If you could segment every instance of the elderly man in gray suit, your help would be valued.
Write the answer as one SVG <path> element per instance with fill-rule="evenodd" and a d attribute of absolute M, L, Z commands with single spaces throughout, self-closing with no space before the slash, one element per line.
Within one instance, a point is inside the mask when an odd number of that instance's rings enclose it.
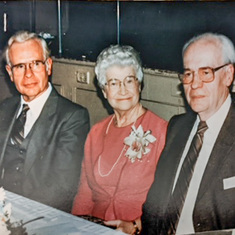
<path fill-rule="evenodd" d="M 232 43 L 226 36 L 209 33 L 192 38 L 184 47 L 183 52 L 184 72 L 181 78 L 187 100 L 193 111 L 186 114 L 173 117 L 169 123 L 166 144 L 156 170 L 155 180 L 150 190 L 143 208 L 142 222 L 144 235 L 151 234 L 190 234 L 197 232 L 235 228 L 235 108 L 229 91 L 233 82 L 234 74 L 235 50 Z"/>
<path fill-rule="evenodd" d="M 86 137 L 89 130 L 89 115 L 87 109 L 68 100 L 60 96 L 49 81 L 52 69 L 52 60 L 49 55 L 49 50 L 44 39 L 40 38 L 36 34 L 24 31 L 20 31 L 10 38 L 5 53 L 7 63 L 6 68 L 11 80 L 15 85 L 20 94 L 18 97 L 13 97 L 3 101 L 0 107 L 0 183 L 5 189 L 51 206 L 65 211 L 69 212 L 71 208 L 73 199 L 76 192 L 80 173 L 80 168 L 83 155 L 83 148 Z"/>

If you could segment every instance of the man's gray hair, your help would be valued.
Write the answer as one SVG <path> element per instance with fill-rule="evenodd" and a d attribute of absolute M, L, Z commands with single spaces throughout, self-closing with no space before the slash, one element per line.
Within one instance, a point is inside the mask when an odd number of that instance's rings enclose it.
<path fill-rule="evenodd" d="M 216 41 L 220 43 L 222 47 L 222 50 L 224 63 L 229 63 L 234 64 L 235 62 L 235 51 L 234 46 L 231 40 L 226 36 L 221 34 L 212 33 L 208 32 L 210 33 L 205 33 L 194 37 L 187 42 L 186 43 L 183 48 L 182 52 L 183 58 L 184 56 L 184 55 L 189 46 L 196 42 L 200 40 Z"/>
<path fill-rule="evenodd" d="M 143 73 L 142 69 L 141 60 L 138 53 L 137 52 L 133 47 L 125 45 L 121 46 L 122 45 L 111 45 L 103 50 L 98 56 L 95 68 L 95 72 L 97 77 L 98 83 L 99 86 L 103 89 L 107 81 L 106 78 L 106 72 L 108 68 L 114 65 L 123 66 L 132 66 L 135 70 L 139 83 L 141 83 L 143 79 Z"/>
<path fill-rule="evenodd" d="M 43 51 L 44 60 L 46 60 L 50 55 L 50 51 L 45 40 L 37 35 L 38 34 L 26 31 L 19 31 L 11 37 L 8 41 L 7 47 L 6 47 L 5 51 L 5 55 L 6 63 L 11 66 L 11 62 L 9 56 L 9 51 L 12 44 L 16 42 L 21 43 L 25 42 L 32 39 L 32 40 L 36 40 L 41 44 Z"/>

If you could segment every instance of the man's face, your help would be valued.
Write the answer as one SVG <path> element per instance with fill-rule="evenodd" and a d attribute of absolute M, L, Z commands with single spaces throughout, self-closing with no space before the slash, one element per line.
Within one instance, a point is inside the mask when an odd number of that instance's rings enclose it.
<path fill-rule="evenodd" d="M 220 69 L 214 73 L 214 81 L 207 83 L 203 82 L 198 75 L 198 69 L 202 67 L 208 67 L 215 68 L 220 66 L 224 64 L 222 53 L 222 47 L 218 42 L 214 41 L 209 41 L 201 39 L 189 46 L 184 55 L 183 62 L 184 60 L 184 69 L 194 71 L 194 78 L 191 84 L 184 84 L 184 88 L 186 97 L 189 104 L 194 111 L 198 113 L 201 119 L 205 121 L 215 113 L 219 109 L 226 99 L 229 93 L 229 87 L 233 80 L 233 74 L 234 70 L 232 65 L 228 65 Z"/>
<path fill-rule="evenodd" d="M 48 76 L 51 74 L 52 62 L 51 58 L 48 58 L 45 64 L 41 64 L 40 69 L 35 70 L 26 63 L 30 63 L 33 61 L 44 61 L 43 51 L 40 43 L 36 40 L 32 39 L 22 43 L 18 43 L 16 42 L 10 47 L 9 54 L 10 61 L 12 66 L 7 65 L 6 68 L 12 82 L 14 82 L 17 89 L 22 95 L 25 101 L 29 102 L 42 94 L 48 87 Z M 25 70 L 22 74 L 22 69 L 20 73 L 13 69 L 12 68 L 13 65 L 26 64 Z"/>

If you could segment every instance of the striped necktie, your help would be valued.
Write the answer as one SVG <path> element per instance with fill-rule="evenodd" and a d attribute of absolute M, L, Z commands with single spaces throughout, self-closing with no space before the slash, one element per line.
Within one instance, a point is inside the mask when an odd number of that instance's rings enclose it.
<path fill-rule="evenodd" d="M 12 129 L 11 138 L 11 142 L 15 145 L 21 145 L 24 139 L 24 128 L 26 120 L 26 114 L 29 109 L 29 106 L 27 104 L 23 104 L 23 106 L 22 110 L 20 114 L 16 120 Z"/>
<path fill-rule="evenodd" d="M 196 133 L 192 141 L 188 152 L 184 160 L 175 188 L 172 195 L 171 207 L 175 209 L 175 213 L 168 215 L 171 217 L 170 222 L 170 227 L 171 227 L 168 233 L 169 234 L 173 234 L 177 231 L 176 230 L 180 216 L 184 203 L 188 189 L 193 173 L 196 161 L 202 147 L 204 134 L 208 127 L 205 121 L 201 121 L 198 126 L 198 128 Z"/>

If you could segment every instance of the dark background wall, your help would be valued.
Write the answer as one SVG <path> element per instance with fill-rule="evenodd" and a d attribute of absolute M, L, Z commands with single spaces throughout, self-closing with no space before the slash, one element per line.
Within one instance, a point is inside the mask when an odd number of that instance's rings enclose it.
<path fill-rule="evenodd" d="M 140 53 L 145 67 L 154 68 L 165 70 L 181 71 L 182 67 L 181 56 L 181 50 L 184 43 L 194 35 L 209 31 L 226 34 L 235 44 L 235 2 L 157 2 L 123 1 L 119 2 L 120 16 L 119 32 L 117 25 L 117 2 L 113 1 L 109 2 L 104 1 L 100 2 L 96 1 L 65 1 L 61 0 L 62 28 L 61 42 L 62 53 L 59 52 L 58 17 L 58 1 L 42 1 L 31 0 L 27 1 L 0 1 L 0 51 L 4 48 L 6 41 L 15 31 L 24 29 L 47 35 L 47 40 L 54 56 L 81 60 L 82 58 L 91 61 L 95 61 L 97 56 L 102 49 L 112 44 L 116 44 L 119 39 L 121 44 L 129 44 L 135 47 Z M 7 14 L 7 29 L 4 33 L 3 24 L 3 13 Z"/>

